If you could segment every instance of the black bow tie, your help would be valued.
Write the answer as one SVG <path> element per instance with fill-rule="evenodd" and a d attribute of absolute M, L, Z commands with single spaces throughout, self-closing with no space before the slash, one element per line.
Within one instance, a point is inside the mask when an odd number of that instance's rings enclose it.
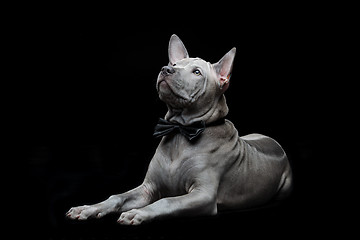
<path fill-rule="evenodd" d="M 157 137 L 161 137 L 171 133 L 175 131 L 175 132 L 179 132 L 189 140 L 192 140 L 197 137 L 204 131 L 206 126 L 210 126 L 217 125 L 224 123 L 224 119 L 223 118 L 207 125 L 206 125 L 204 121 L 196 122 L 188 126 L 185 126 L 180 124 L 172 123 L 164 119 L 160 118 L 158 123 L 155 127 L 155 130 L 153 136 Z"/>

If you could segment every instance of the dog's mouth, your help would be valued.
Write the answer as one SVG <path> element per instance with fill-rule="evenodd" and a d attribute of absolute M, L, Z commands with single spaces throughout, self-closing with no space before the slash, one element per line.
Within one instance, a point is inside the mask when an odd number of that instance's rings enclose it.
<path fill-rule="evenodd" d="M 160 78 L 159 78 L 157 82 L 157 87 L 156 85 L 157 90 L 159 93 L 162 92 L 169 90 L 171 90 L 171 87 L 170 86 L 164 77 Z"/>
<path fill-rule="evenodd" d="M 159 80 L 157 86 L 158 84 L 158 88 L 159 90 L 160 86 L 165 87 L 169 87 L 170 88 L 169 84 L 167 83 L 165 79 L 161 79 Z"/>
<path fill-rule="evenodd" d="M 183 103 L 186 103 L 190 101 L 191 100 L 177 93 L 168 82 L 165 77 L 161 77 L 163 78 L 159 78 L 157 84 L 157 90 L 159 94 L 160 98 L 164 100 L 167 102 L 169 101 L 173 102 L 174 101 L 179 101 Z M 165 100 L 166 99 L 167 99 L 167 101 Z"/>

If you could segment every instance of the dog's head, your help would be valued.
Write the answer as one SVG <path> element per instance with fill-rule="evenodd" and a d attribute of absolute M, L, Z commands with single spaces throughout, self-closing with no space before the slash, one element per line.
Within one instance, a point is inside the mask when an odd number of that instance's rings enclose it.
<path fill-rule="evenodd" d="M 233 65 L 236 49 L 232 49 L 226 54 L 216 63 L 212 64 L 200 58 L 190 58 L 186 49 L 179 37 L 172 35 L 170 39 L 168 51 L 169 59 L 169 64 L 163 67 L 159 73 L 156 86 L 160 99 L 166 103 L 169 110 L 165 118 L 170 121 L 176 122 L 184 125 L 188 125 L 194 122 L 203 120 L 208 123 L 212 122 L 224 116 L 229 112 L 223 94 L 228 87 Z"/>

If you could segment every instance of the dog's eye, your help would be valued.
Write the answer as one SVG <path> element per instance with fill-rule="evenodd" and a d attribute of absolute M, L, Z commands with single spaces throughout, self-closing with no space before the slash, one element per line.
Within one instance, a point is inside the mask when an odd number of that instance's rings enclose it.
<path fill-rule="evenodd" d="M 197 69 L 192 72 L 197 76 L 200 76 L 201 74 L 201 72 Z"/>

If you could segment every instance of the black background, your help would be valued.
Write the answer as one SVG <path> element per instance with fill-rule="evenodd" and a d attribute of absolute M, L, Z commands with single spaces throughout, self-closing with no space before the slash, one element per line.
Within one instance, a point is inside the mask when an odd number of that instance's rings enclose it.
<path fill-rule="evenodd" d="M 13 100 L 16 104 L 15 130 L 19 132 L 15 150 L 25 162 L 25 184 L 21 188 L 25 196 L 27 223 L 32 234 L 50 239 L 157 239 L 185 239 L 192 235 L 221 236 L 307 236 L 315 232 L 321 235 L 324 229 L 318 225 L 326 219 L 332 221 L 333 215 L 326 212 L 326 197 L 324 187 L 326 180 L 318 171 L 327 160 L 316 155 L 327 104 L 321 94 L 325 81 L 323 73 L 331 70 L 324 61 L 329 56 L 327 35 L 331 23 L 319 8 L 296 6 L 285 6 L 286 10 L 275 6 L 260 6 L 230 10 L 221 7 L 207 11 L 195 6 L 175 11 L 175 5 L 168 4 L 154 11 L 140 12 L 134 7 L 118 7 L 116 11 L 78 8 L 74 11 L 51 8 L 46 11 L 29 11 L 17 20 L 15 48 L 15 58 L 21 67 L 17 71 L 22 80 L 15 84 L 16 96 Z M 257 132 L 273 137 L 281 144 L 289 156 L 294 171 L 295 187 L 292 196 L 283 205 L 245 212 L 222 213 L 215 217 L 173 219 L 156 222 L 138 227 L 125 227 L 116 225 L 117 216 L 110 216 L 103 219 L 84 222 L 75 222 L 65 219 L 65 213 L 70 207 L 102 201 L 111 195 L 129 190 L 142 182 L 148 165 L 159 141 L 151 136 L 158 118 L 165 115 L 166 107 L 158 98 L 155 87 L 156 78 L 162 66 L 168 64 L 167 51 L 168 41 L 172 33 L 177 34 L 183 41 L 191 57 L 200 57 L 211 62 L 216 62 L 234 46 L 237 50 L 230 87 L 225 94 L 230 111 L 227 118 L 233 122 L 241 135 Z"/>

